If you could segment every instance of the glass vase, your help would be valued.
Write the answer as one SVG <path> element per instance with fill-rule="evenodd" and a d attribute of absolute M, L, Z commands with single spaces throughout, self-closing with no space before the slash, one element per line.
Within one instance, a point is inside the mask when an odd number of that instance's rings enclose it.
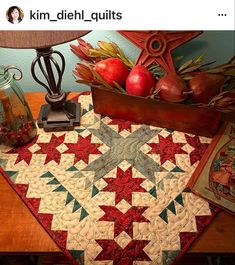
<path fill-rule="evenodd" d="M 22 78 L 22 72 L 17 68 L 13 66 L 0 66 L 0 144 L 16 147 L 24 145 L 31 141 L 37 134 L 37 128 L 35 123 L 31 112 L 23 92 L 20 87 L 17 81 Z M 20 71 L 20 76 L 17 76 L 8 70 L 13 69 Z"/>

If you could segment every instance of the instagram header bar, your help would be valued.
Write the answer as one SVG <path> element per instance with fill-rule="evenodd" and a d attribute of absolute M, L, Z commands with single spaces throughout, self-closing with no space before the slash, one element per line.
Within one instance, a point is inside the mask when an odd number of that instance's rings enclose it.
<path fill-rule="evenodd" d="M 94 0 L 78 1 L 70 0 L 59 3 L 60 2 L 42 0 L 38 1 L 13 0 L 2 0 L 0 14 L 0 30 L 113 30 L 111 29 L 120 30 L 124 29 L 127 30 L 183 30 L 235 30 L 234 13 L 234 0 L 199 0 L 195 1 L 185 0 L 170 0 L 158 1 L 160 0 L 135 1 L 131 0 L 127 1 Z"/>

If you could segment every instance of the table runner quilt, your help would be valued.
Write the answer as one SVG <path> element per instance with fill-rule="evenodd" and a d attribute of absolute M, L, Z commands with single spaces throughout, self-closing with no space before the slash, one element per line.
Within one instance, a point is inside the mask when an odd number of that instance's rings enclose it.
<path fill-rule="evenodd" d="M 87 93 L 83 93 L 78 100 L 81 104 L 82 110 L 81 125 L 72 131 L 66 132 L 44 132 L 41 128 L 35 140 L 20 148 L 12 148 L 0 145 L 0 169 L 2 173 L 52 238 L 70 259 L 72 264 L 87 265 L 134 265 L 166 265 L 175 263 L 203 229 L 213 218 L 215 210 L 203 199 L 193 194 L 186 188 L 186 184 L 197 166 L 211 139 L 162 128 L 114 119 L 94 113 L 91 95 Z"/>

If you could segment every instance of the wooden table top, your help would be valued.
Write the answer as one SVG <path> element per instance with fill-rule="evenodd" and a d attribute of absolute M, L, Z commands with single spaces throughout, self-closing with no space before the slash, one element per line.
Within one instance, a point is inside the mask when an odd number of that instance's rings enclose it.
<path fill-rule="evenodd" d="M 0 176 L 0 222 L 2 229 L 0 229 L 0 253 L 30 253 L 34 254 L 57 253 L 61 253 L 61 251 L 47 233 L 41 226 L 28 209 L 2 176 Z M 191 253 L 235 253 L 235 217 L 225 212 L 220 212 L 212 222 L 192 245 L 188 251 Z M 26 93 L 26 97 L 28 101 L 35 119 L 38 114 L 40 106 L 45 103 L 44 99 L 45 93 L 38 92 L 36 93 Z M 78 93 L 70 93 L 69 98 L 74 97 Z"/>

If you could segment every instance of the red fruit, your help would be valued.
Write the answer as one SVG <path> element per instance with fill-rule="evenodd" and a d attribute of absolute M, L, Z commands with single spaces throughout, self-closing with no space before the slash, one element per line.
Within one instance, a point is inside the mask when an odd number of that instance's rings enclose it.
<path fill-rule="evenodd" d="M 184 81 L 181 77 L 174 73 L 170 73 L 160 79 L 159 80 L 156 85 L 156 90 L 160 90 L 158 94 L 160 98 L 166 101 L 173 102 L 181 102 L 185 100 L 187 98 L 189 89 L 186 85 Z"/>
<path fill-rule="evenodd" d="M 203 74 L 199 74 L 191 79 L 189 82 L 189 86 L 192 92 L 192 98 L 194 102 L 201 103 L 207 103 L 215 96 L 220 93 L 224 84 L 225 80 L 224 76 L 222 75 L 217 74 L 201 73 Z"/>
<path fill-rule="evenodd" d="M 132 95 L 141 96 L 145 97 L 149 95 L 152 88 L 154 87 L 155 83 L 155 79 L 151 72 L 147 70 L 147 68 L 143 66 L 139 65 L 137 65 L 133 67 L 130 73 L 127 78 L 126 83 L 126 90 L 128 94 Z"/>
<path fill-rule="evenodd" d="M 117 58 L 109 58 L 98 62 L 95 66 L 94 69 L 109 85 L 113 87 L 115 86 L 113 82 L 115 81 L 116 82 L 121 86 L 123 86 L 129 73 L 128 67 L 119 59 Z"/>

